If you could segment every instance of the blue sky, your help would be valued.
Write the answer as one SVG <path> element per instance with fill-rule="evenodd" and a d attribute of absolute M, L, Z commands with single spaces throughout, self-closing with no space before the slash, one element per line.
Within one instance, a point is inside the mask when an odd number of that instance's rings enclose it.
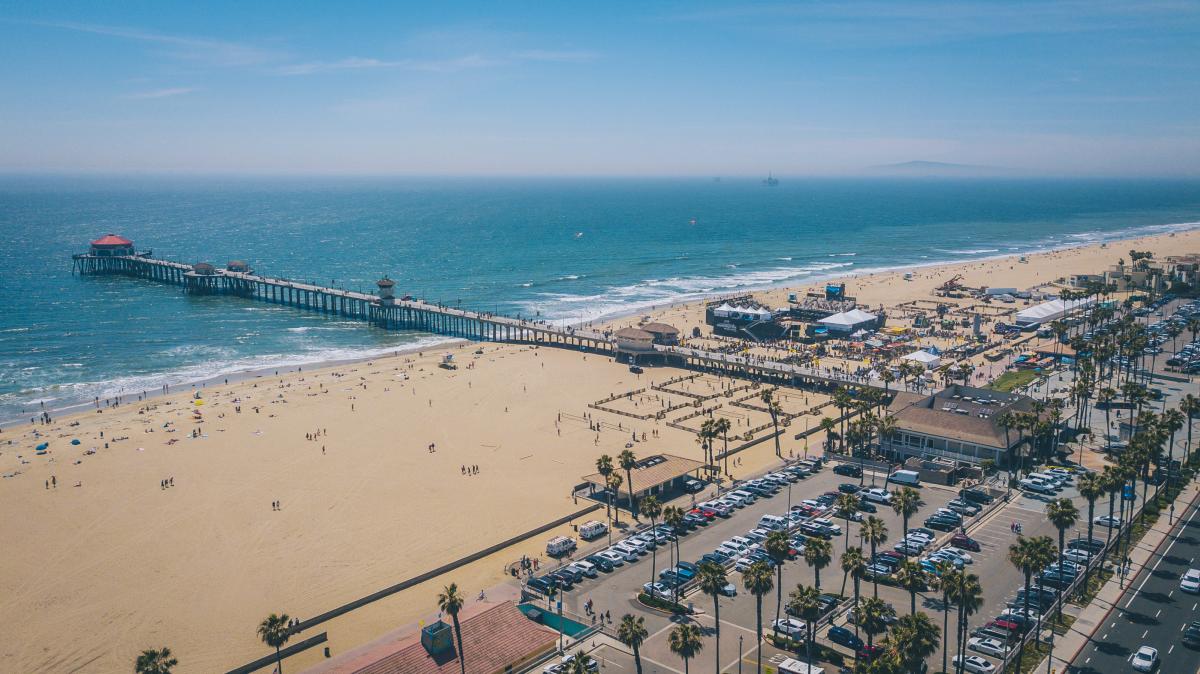
<path fill-rule="evenodd" d="M 848 0 L 844 2 L 755 3 L 341 2 L 109 2 L 0 3 L 0 171 L 371 174 L 676 175 L 842 174 L 885 163 L 926 160 L 1005 167 L 1041 175 L 1200 175 L 1200 1 L 901 2 Z"/>

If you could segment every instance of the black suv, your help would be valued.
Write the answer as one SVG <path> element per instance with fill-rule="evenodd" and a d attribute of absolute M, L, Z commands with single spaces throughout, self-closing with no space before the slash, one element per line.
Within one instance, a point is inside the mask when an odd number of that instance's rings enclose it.
<path fill-rule="evenodd" d="M 986 505 L 994 502 L 994 497 L 980 490 L 967 488 L 959 491 L 959 496 L 965 500 L 980 505 Z"/>
<path fill-rule="evenodd" d="M 832 470 L 835 474 L 851 477 L 860 477 L 863 475 L 861 468 L 852 464 L 844 463 L 836 465 Z"/>

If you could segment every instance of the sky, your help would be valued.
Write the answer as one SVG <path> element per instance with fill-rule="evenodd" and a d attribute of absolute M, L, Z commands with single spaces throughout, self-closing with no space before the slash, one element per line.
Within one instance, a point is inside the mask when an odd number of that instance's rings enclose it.
<path fill-rule="evenodd" d="M 1167 176 L 1200 177 L 1200 0 L 820 1 L 785 3 L 640 2 L 165 2 L 0 2 L 0 172 L 403 175 L 627 175 L 633 176 L 844 175 L 879 165 L 920 160 L 994 167 L 1036 175 Z"/>

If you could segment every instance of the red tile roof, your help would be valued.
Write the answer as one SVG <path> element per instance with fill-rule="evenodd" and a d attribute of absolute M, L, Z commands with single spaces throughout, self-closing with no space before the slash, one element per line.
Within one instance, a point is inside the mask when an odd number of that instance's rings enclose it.
<path fill-rule="evenodd" d="M 132 241 L 126 238 L 110 233 L 92 242 L 90 245 L 100 247 L 123 247 L 132 246 Z"/>
<path fill-rule="evenodd" d="M 481 612 L 468 616 L 460 615 L 467 674 L 494 674 L 504 671 L 506 666 L 522 663 L 553 648 L 558 638 L 558 633 L 527 618 L 513 602 L 508 601 L 483 608 Z M 434 658 L 421 646 L 419 633 L 399 641 L 388 643 L 357 654 L 350 659 L 322 671 L 343 674 L 457 674 L 460 670 L 457 655 L 457 646 Z"/>

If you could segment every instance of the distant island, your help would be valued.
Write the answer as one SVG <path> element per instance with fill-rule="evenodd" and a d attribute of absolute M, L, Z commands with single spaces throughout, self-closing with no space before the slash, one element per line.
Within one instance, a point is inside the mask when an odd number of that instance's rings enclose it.
<path fill-rule="evenodd" d="M 882 175 L 924 177 L 952 177 L 1012 175 L 1016 173 L 1013 169 L 991 166 L 962 164 L 917 160 L 899 163 L 873 166 L 865 169 L 866 173 L 873 175 Z"/>

